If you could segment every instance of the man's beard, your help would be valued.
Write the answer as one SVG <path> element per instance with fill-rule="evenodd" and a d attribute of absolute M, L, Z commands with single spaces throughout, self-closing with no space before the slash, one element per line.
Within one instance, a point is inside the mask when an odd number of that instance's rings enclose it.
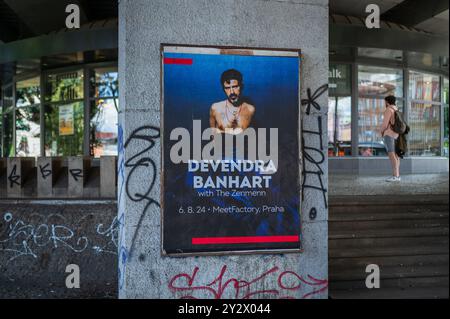
<path fill-rule="evenodd" d="M 234 106 L 237 107 L 241 105 L 242 104 L 241 97 L 236 95 L 230 95 L 228 98 L 229 102 Z"/>

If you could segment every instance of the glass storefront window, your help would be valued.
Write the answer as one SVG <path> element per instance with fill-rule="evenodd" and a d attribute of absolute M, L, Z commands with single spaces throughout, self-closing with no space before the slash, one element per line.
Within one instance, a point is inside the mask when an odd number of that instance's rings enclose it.
<path fill-rule="evenodd" d="M 383 139 L 379 133 L 383 120 L 384 113 L 386 108 L 384 98 L 364 98 L 360 97 L 358 105 L 358 114 L 359 118 L 358 123 L 358 137 L 359 145 L 358 143 L 359 156 L 388 156 L 384 146 Z M 402 100 L 397 101 L 397 106 L 400 112 L 403 112 L 403 104 Z"/>
<path fill-rule="evenodd" d="M 330 67 L 329 74 L 329 96 L 351 96 L 351 65 L 347 64 L 330 64 L 329 69 Z"/>
<path fill-rule="evenodd" d="M 91 99 L 90 116 L 90 128 L 89 132 L 90 136 L 90 155 L 96 157 L 111 155 L 117 155 L 118 111 L 119 113 L 118 94 L 118 72 L 116 66 L 97 68 L 91 71 L 90 82 L 90 95 Z"/>
<path fill-rule="evenodd" d="M 412 100 L 429 101 L 440 102 L 440 85 L 439 76 L 435 75 L 427 74 L 411 71 L 409 75 L 409 95 Z"/>
<path fill-rule="evenodd" d="M 397 97 L 403 97 L 403 71 L 400 69 L 395 69 L 371 66 L 358 65 L 358 87 L 359 95 L 375 95 L 382 96 L 393 95 Z"/>
<path fill-rule="evenodd" d="M 45 99 L 46 103 L 44 108 L 45 134 L 44 142 L 45 156 L 75 156 L 83 154 L 84 129 L 84 102 L 80 101 L 84 98 L 83 71 L 81 70 L 46 75 L 46 94 Z"/>
<path fill-rule="evenodd" d="M 16 156 L 21 157 L 40 156 L 40 84 L 40 77 L 36 77 L 29 79 L 16 82 L 16 104 L 15 119 L 16 141 Z"/>
<path fill-rule="evenodd" d="M 351 156 L 351 97 L 329 97 L 328 126 L 328 154 L 330 157 L 337 156 Z"/>
<path fill-rule="evenodd" d="M 90 129 L 90 155 L 96 157 L 111 155 L 117 155 L 118 113 L 118 98 L 114 99 L 96 100 L 91 102 Z"/>
<path fill-rule="evenodd" d="M 14 147 L 13 138 L 14 122 L 13 124 L 14 118 L 14 109 L 13 107 L 9 107 L 9 108 L 3 110 L 3 127 L 4 125 L 3 132 L 3 156 L 8 157 L 13 157 L 14 155 Z"/>
<path fill-rule="evenodd" d="M 358 56 L 368 57 L 372 58 L 385 59 L 400 61 L 404 60 L 403 59 L 403 52 L 399 50 L 382 49 L 374 48 L 367 48 L 362 47 L 358 48 Z"/>
<path fill-rule="evenodd" d="M 16 156 L 21 157 L 29 157 L 31 156 L 35 157 L 40 156 L 40 105 L 34 105 L 36 106 L 16 108 Z"/>
<path fill-rule="evenodd" d="M 3 128 L 1 137 L 2 141 L 1 143 L 3 148 L 2 151 L 2 156 L 7 157 L 14 156 L 13 130 L 14 128 L 13 121 L 14 117 L 13 114 L 14 110 L 13 91 L 13 85 L 9 85 L 2 88 L 2 98 L 3 110 L 1 119 Z"/>
<path fill-rule="evenodd" d="M 444 114 L 444 132 L 443 151 L 443 156 L 449 157 L 449 79 L 445 78 L 443 82 L 443 92 Z"/>
<path fill-rule="evenodd" d="M 419 103 L 412 102 L 411 105 L 409 117 L 409 124 L 411 131 L 408 136 L 409 154 L 413 156 L 433 156 L 440 155 L 440 105 Z"/>
<path fill-rule="evenodd" d="M 381 67 L 359 65 L 358 70 L 358 90 L 359 94 L 358 107 L 358 155 L 366 157 L 373 156 L 388 156 L 380 132 L 381 127 L 385 110 L 385 103 L 384 98 L 389 95 L 393 95 L 397 97 L 397 106 L 402 113 L 403 111 L 403 70 Z"/>
<path fill-rule="evenodd" d="M 91 86 L 90 91 L 90 96 L 95 98 L 99 98 L 118 97 L 118 72 L 117 67 L 107 67 L 103 68 L 96 68 L 93 73 L 90 79 Z"/>
<path fill-rule="evenodd" d="M 71 69 L 48 71 L 42 75 L 32 77 L 2 86 L 0 98 L 0 154 L 7 157 L 20 156 L 79 156 L 89 149 L 92 156 L 99 157 L 103 155 L 117 155 L 118 109 L 118 66 L 108 66 L 104 64 L 100 67 Z M 85 97 L 84 74 L 89 75 L 89 95 Z M 45 96 L 41 96 L 41 79 L 43 79 Z M 89 116 L 89 127 L 85 127 L 85 116 Z M 89 136 L 90 143 L 88 149 L 84 143 Z M 88 109 L 86 103 L 90 103 L 89 108 L 91 114 L 84 114 Z M 41 120 L 43 116 L 43 124 L 41 128 Z M 43 148 L 45 153 L 40 154 Z M 21 78 L 26 74 L 22 73 Z"/>
<path fill-rule="evenodd" d="M 432 67 L 433 68 L 439 68 L 440 65 L 439 56 L 430 54 L 428 53 L 412 52 L 408 52 L 407 54 L 408 58 L 408 64 L 411 65 L 421 68 L 425 67 L 428 68 Z"/>
<path fill-rule="evenodd" d="M 26 80 L 16 82 L 16 107 L 20 107 L 29 106 L 40 104 L 40 77 L 39 76 Z"/>
<path fill-rule="evenodd" d="M 72 102 L 74 103 L 62 104 L 46 104 L 44 113 L 45 123 L 45 156 L 74 156 L 83 154 L 84 119 L 84 103 L 80 102 Z"/>
<path fill-rule="evenodd" d="M 384 144 L 379 132 L 383 120 L 383 116 L 385 109 L 385 104 L 384 99 L 363 98 L 359 98 L 358 109 L 359 116 L 358 127 L 358 139 L 359 143 L 358 146 L 359 156 L 385 156 L 387 155 Z"/>
<path fill-rule="evenodd" d="M 3 147 L 3 108 L 1 102 L 0 104 L 0 157 L 2 157 Z M 0 102 L 1 100 L 1 95 L 0 97 Z"/>
<path fill-rule="evenodd" d="M 83 99 L 83 72 L 84 71 L 80 70 L 62 73 L 49 74 L 46 79 L 46 91 L 45 102 L 56 102 L 71 101 L 76 100 Z"/>

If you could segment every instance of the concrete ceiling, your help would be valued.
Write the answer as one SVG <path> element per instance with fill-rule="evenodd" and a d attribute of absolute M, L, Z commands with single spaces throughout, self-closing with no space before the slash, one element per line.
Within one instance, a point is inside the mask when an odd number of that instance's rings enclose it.
<path fill-rule="evenodd" d="M 51 0 L 35 0 L 31 1 L 27 0 L 3 0 L 15 13 L 28 28 L 36 34 L 41 34 L 64 28 L 67 14 L 65 11 L 66 6 L 73 3 L 80 6 L 80 19 L 81 23 L 85 23 L 87 19 L 79 0 L 61 0 L 57 1 Z"/>
<path fill-rule="evenodd" d="M 65 28 L 65 21 L 68 14 L 64 10 L 68 4 L 77 4 L 80 8 L 80 24 L 111 18 L 117 18 L 118 14 L 118 0 L 0 0 L 0 41 L 9 42 L 45 34 L 53 31 L 57 31 Z"/>
<path fill-rule="evenodd" d="M 449 7 L 448 0 L 329 0 L 330 13 L 335 14 L 339 14 L 364 18 L 368 15 L 365 11 L 368 4 L 377 4 L 380 8 L 380 13 L 383 19 L 387 21 L 399 23 L 428 32 L 440 35 L 449 35 Z"/>
<path fill-rule="evenodd" d="M 381 15 L 398 4 L 405 0 L 329 0 L 330 13 L 346 15 L 360 17 L 365 17 L 368 15 L 365 11 L 366 7 L 370 4 L 377 4 L 380 8 Z"/>
<path fill-rule="evenodd" d="M 416 25 L 415 27 L 419 29 L 425 30 L 432 33 L 444 35 L 449 35 L 449 11 L 447 8 L 447 10 L 437 15 L 436 16 Z"/>

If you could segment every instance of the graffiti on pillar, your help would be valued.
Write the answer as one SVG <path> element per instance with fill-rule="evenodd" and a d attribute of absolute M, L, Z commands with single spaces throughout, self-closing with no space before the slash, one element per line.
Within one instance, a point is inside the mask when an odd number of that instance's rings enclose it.
<path fill-rule="evenodd" d="M 323 178 L 324 172 L 321 166 L 325 161 L 325 157 L 323 143 L 323 139 L 322 116 L 318 115 L 317 118 L 317 126 L 315 130 L 310 130 L 302 129 L 302 139 L 303 167 L 302 172 L 303 176 L 302 189 L 302 197 L 304 200 L 305 189 L 312 189 L 321 192 L 325 208 L 328 208 L 327 199 L 327 190 L 324 185 Z M 311 112 L 311 107 L 315 108 L 317 111 L 321 111 L 321 107 L 317 100 L 320 96 L 326 92 L 328 88 L 328 84 L 326 84 L 318 88 L 312 95 L 310 89 L 307 90 L 307 94 L 308 98 L 302 100 L 302 106 L 306 106 L 306 110 L 305 112 L 307 116 L 314 116 Z M 308 138 L 308 143 L 306 143 L 305 136 L 311 137 L 315 137 L 317 143 L 312 143 L 313 138 Z"/>
<path fill-rule="evenodd" d="M 17 169 L 17 165 L 14 165 L 9 176 L 8 175 L 8 179 L 10 183 L 10 188 L 14 187 L 14 183 L 15 184 L 19 186 L 20 186 L 20 183 L 17 181 L 20 179 L 20 175 L 17 175 L 16 173 Z"/>
<path fill-rule="evenodd" d="M 315 220 L 317 216 L 317 210 L 314 206 L 313 208 L 311 208 L 309 215 L 310 220 Z"/>
<path fill-rule="evenodd" d="M 50 163 L 47 163 L 47 164 L 43 166 L 41 165 L 39 165 L 39 167 L 41 174 L 42 178 L 45 179 L 52 174 L 52 171 L 50 169 L 46 169 L 49 167 Z"/>
<path fill-rule="evenodd" d="M 78 182 L 80 177 L 80 179 L 83 178 L 82 169 L 70 169 L 69 171 L 73 179 Z"/>
<path fill-rule="evenodd" d="M 121 183 L 119 189 L 119 207 L 118 222 L 120 226 L 119 259 L 119 288 L 122 288 L 126 264 L 133 254 L 134 243 L 136 239 L 147 211 L 153 205 L 160 207 L 159 201 L 152 197 L 151 193 L 155 185 L 157 174 L 157 168 L 155 160 L 150 156 L 150 152 L 156 144 L 156 142 L 160 137 L 160 128 L 152 126 L 143 126 L 134 130 L 124 144 L 123 141 L 123 128 L 119 125 L 119 143 L 118 147 L 119 153 L 119 164 L 118 173 L 121 178 Z M 129 247 L 127 248 L 124 242 L 124 225 L 125 213 L 121 208 L 121 201 L 124 190 L 127 198 L 134 202 L 143 202 L 145 205 L 141 213 Z M 131 155 L 129 159 L 125 160 L 124 154 L 129 145 L 135 141 L 140 142 L 138 145 L 143 145 L 142 149 L 138 149 L 136 153 Z M 139 190 L 133 189 L 132 185 L 142 185 L 141 183 L 137 183 L 136 179 L 143 176 L 143 171 L 151 175 L 151 179 Z M 130 169 L 127 175 L 125 172 L 126 168 Z"/>
<path fill-rule="evenodd" d="M 328 287 L 328 280 L 324 279 L 318 279 L 310 275 L 304 277 L 293 271 L 280 269 L 279 267 L 275 266 L 259 274 L 256 274 L 250 278 L 237 278 L 232 276 L 229 272 L 225 264 L 220 270 L 217 276 L 211 281 L 202 281 L 199 267 L 195 267 L 191 273 L 181 273 L 173 276 L 169 282 L 168 287 L 170 291 L 178 296 L 182 299 L 210 298 L 217 299 L 241 299 L 264 298 L 293 299 L 298 298 L 305 299 L 326 291 Z"/>

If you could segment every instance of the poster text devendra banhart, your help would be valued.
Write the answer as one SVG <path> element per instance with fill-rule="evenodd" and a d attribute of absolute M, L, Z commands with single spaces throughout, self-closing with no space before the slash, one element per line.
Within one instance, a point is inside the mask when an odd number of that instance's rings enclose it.
<path fill-rule="evenodd" d="M 266 174 L 262 176 L 227 176 L 208 176 L 206 179 L 201 176 L 194 176 L 193 181 L 193 185 L 195 189 L 202 188 L 249 188 L 253 189 L 258 188 L 269 188 L 272 176 L 268 175 L 276 172 L 276 168 L 272 160 L 267 165 L 262 161 L 239 160 L 235 161 L 231 160 L 211 160 L 197 161 L 191 160 L 189 163 L 189 172 L 219 172 L 223 173 L 236 172 L 252 172 Z"/>

